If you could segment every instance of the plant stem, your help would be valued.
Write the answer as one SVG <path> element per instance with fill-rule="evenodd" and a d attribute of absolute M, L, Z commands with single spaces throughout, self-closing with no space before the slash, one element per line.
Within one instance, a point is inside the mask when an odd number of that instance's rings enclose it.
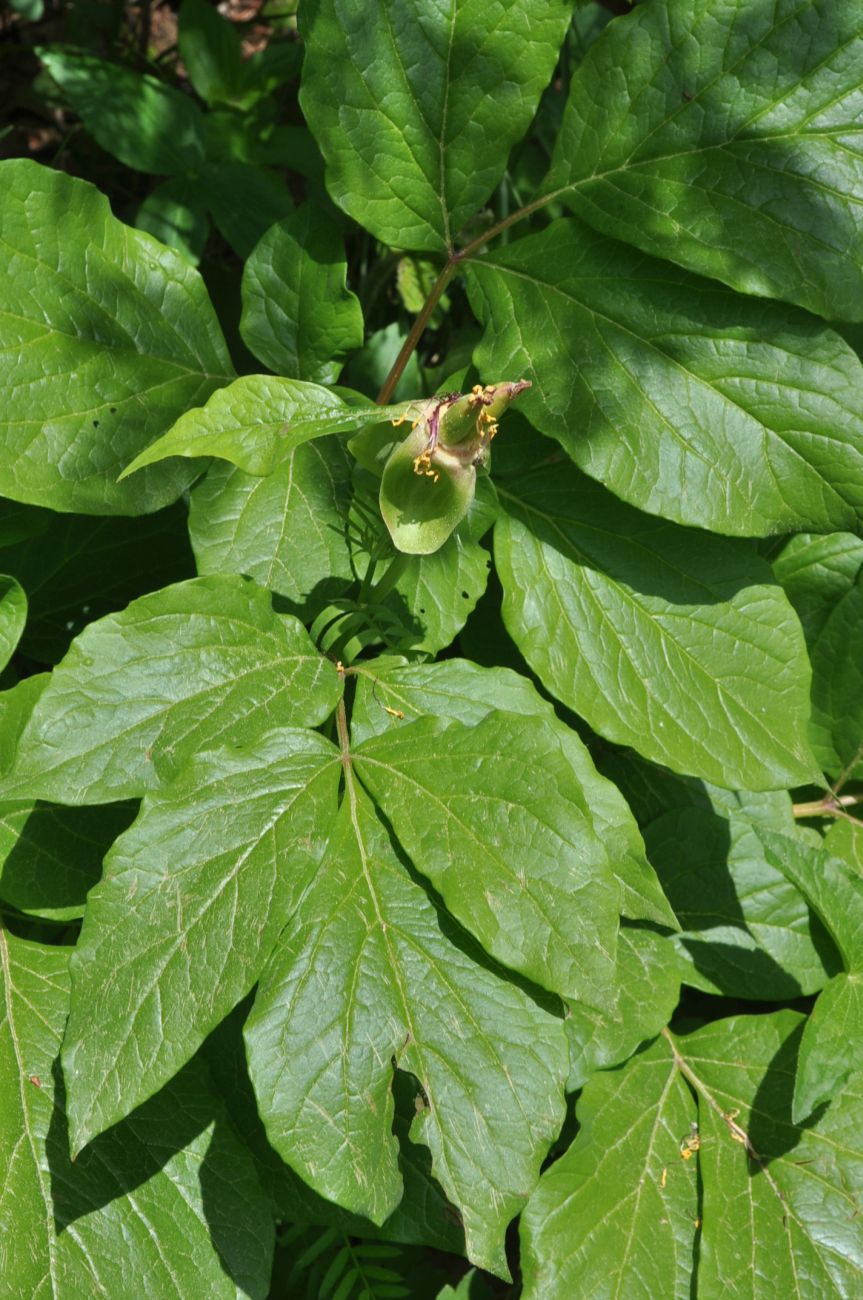
<path fill-rule="evenodd" d="M 345 768 L 349 767 L 351 763 L 349 732 L 344 698 L 340 698 L 336 711 L 336 719 L 337 731 L 342 763 Z M 344 669 L 341 674 L 344 678 Z"/>
<path fill-rule="evenodd" d="M 460 249 L 451 251 L 407 337 L 376 399 L 378 405 L 388 404 L 410 358 L 417 346 L 432 314 L 450 280 L 459 266 L 498 235 L 553 201 L 561 191 L 556 191 L 545 195 L 514 211 Z"/>
<path fill-rule="evenodd" d="M 840 795 L 831 792 L 819 800 L 792 805 L 794 818 L 832 817 L 843 818 L 861 825 L 860 819 L 846 812 L 847 808 L 863 803 L 863 792 L 859 793 Z"/>

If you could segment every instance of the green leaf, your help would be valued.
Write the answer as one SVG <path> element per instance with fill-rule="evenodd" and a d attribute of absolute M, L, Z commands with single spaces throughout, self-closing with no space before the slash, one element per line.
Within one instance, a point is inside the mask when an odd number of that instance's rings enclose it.
<path fill-rule="evenodd" d="M 159 1096 L 71 1163 L 68 1154 L 63 1090 L 55 1062 L 68 1007 L 68 949 L 33 944 L 0 929 L 0 982 L 4 985 L 0 1021 L 0 1149 L 5 1173 L 0 1198 L 0 1229 L 4 1243 L 4 1278 L 18 1294 L 36 1297 L 125 1296 L 137 1290 L 143 1277 L 152 1295 L 177 1300 L 202 1291 L 218 1300 L 264 1300 L 268 1293 L 273 1247 L 272 1220 L 249 1157 L 228 1127 L 226 1114 L 211 1094 L 206 1073 L 196 1065 L 183 1073 Z"/>
<path fill-rule="evenodd" d="M 834 533 L 826 536 L 800 534 L 790 539 L 772 564 L 774 574 L 783 587 L 800 619 L 808 645 L 813 647 L 837 602 L 851 590 L 863 565 L 863 539 L 849 533 Z"/>
<path fill-rule="evenodd" d="M 262 585 L 287 598 L 304 618 L 313 618 L 327 601 L 342 593 L 353 580 L 345 523 L 350 497 L 350 459 L 336 438 L 321 438 L 314 442 L 296 447 L 267 477 L 253 477 L 222 461 L 215 461 L 190 494 L 189 531 L 199 573 L 246 573 Z"/>
<path fill-rule="evenodd" d="M 681 0 L 673 5 L 644 5 L 606 29 L 575 73 L 545 192 L 557 194 L 596 229 L 724 282 L 745 293 L 784 298 L 830 318 L 863 319 L 863 241 L 860 210 L 863 173 L 859 141 L 863 39 L 856 5 L 820 0 L 801 5 L 797 0 Z"/>
<path fill-rule="evenodd" d="M 248 474 L 263 476 L 270 473 L 300 444 L 331 433 L 355 431 L 379 420 L 404 416 L 407 404 L 377 408 L 358 395 L 354 405 L 332 390 L 311 383 L 262 375 L 244 376 L 214 394 L 204 407 L 186 412 L 167 433 L 135 458 L 124 470 L 121 479 L 144 467 L 174 456 L 192 457 L 215 456 L 229 461 Z"/>
<path fill-rule="evenodd" d="M 135 219 L 136 226 L 185 256 L 192 265 L 198 265 L 210 230 L 206 204 L 203 200 L 197 180 L 184 176 L 170 178 L 156 186 L 145 199 L 138 209 Z"/>
<path fill-rule="evenodd" d="M 779 870 L 803 892 L 835 940 L 847 969 L 863 971 L 863 897 L 860 890 L 860 881 L 853 869 L 839 859 L 832 858 L 821 849 L 798 840 L 761 830 L 759 834 L 766 859 Z"/>
<path fill-rule="evenodd" d="M 569 466 L 558 464 L 532 472 L 498 489 L 502 511 L 495 533 L 495 556 L 504 592 L 503 614 L 507 629 L 544 685 L 602 735 L 676 771 L 693 774 L 730 788 L 772 789 L 821 779 L 806 742 L 809 669 L 799 625 L 780 588 L 770 582 L 770 570 L 748 545 L 692 531 L 635 512 Z"/>
<path fill-rule="evenodd" d="M 564 1155 L 545 1171 L 521 1218 L 524 1300 L 545 1300 L 553 1296 L 623 1296 L 680 1297 L 689 1295 L 693 1261 L 692 1241 L 698 1209 L 696 1161 L 681 1162 L 679 1143 L 688 1135 L 696 1110 L 690 1091 L 677 1069 L 668 1043 L 662 1039 L 646 1051 L 638 1054 L 621 1070 L 597 1074 L 588 1082 L 577 1104 L 578 1135 Z"/>
<path fill-rule="evenodd" d="M 799 1065 L 793 1093 L 792 1114 L 795 1123 L 803 1122 L 819 1104 L 830 1101 L 852 1073 L 863 1069 L 863 900 L 859 874 L 844 861 L 830 857 L 821 849 L 775 835 L 763 834 L 766 855 L 808 897 L 815 911 L 830 931 L 842 953 L 846 971 L 834 977 L 821 994 L 804 1028 L 799 1053 Z"/>
<path fill-rule="evenodd" d="M 130 484 L 115 484 L 122 467 L 184 412 L 229 380 L 231 368 L 225 345 L 202 280 L 184 259 L 146 235 L 121 224 L 111 215 L 107 200 L 91 186 L 23 159 L 0 163 L 0 216 L 6 253 L 0 305 L 0 346 L 15 354 L 15 366 L 7 373 L 0 405 L 0 493 L 60 510 L 102 514 L 138 514 L 153 511 L 177 498 L 194 473 L 182 465 L 162 466 Z"/>
<path fill-rule="evenodd" d="M 824 839 L 823 844 L 824 850 L 832 856 L 839 858 L 859 875 L 863 877 L 863 825 L 842 819 L 834 822 Z"/>
<path fill-rule="evenodd" d="M 336 705 L 341 689 L 335 667 L 318 654 L 301 624 L 294 617 L 274 614 L 267 593 L 247 579 L 212 576 L 178 584 L 134 601 L 122 612 L 94 622 L 77 638 L 38 701 L 21 736 L 14 765 L 3 782 L 2 798 L 45 798 L 64 803 L 103 803 L 151 790 L 195 754 L 222 744 L 244 744 L 276 725 L 314 725 L 323 721 Z"/>
<path fill-rule="evenodd" d="M 699 1171 L 703 1185 L 702 1229 L 698 1253 L 698 1291 L 705 1296 L 724 1294 L 754 1300 L 774 1300 L 777 1295 L 836 1300 L 858 1294 L 863 1273 L 863 1230 L 855 1209 L 863 1188 L 863 1152 L 859 1119 L 863 1102 L 860 1073 L 806 1129 L 794 1126 L 790 1112 L 802 1017 L 788 1009 L 771 1015 L 743 1016 L 711 1024 L 676 1043 L 699 1097 Z M 741 1132 L 748 1138 L 749 1152 L 740 1138 Z"/>
<path fill-rule="evenodd" d="M 195 90 L 208 104 L 231 103 L 241 96 L 244 78 L 239 35 L 234 25 L 204 0 L 184 0 L 180 9 L 178 43 L 179 53 Z"/>
<path fill-rule="evenodd" d="M 278 730 L 248 750 L 223 750 L 193 759 L 175 783 L 145 799 L 137 822 L 118 839 L 106 860 L 103 881 L 91 892 L 81 936 L 72 961 L 72 999 L 63 1052 L 73 1153 L 155 1093 L 191 1058 L 206 1036 L 254 985 L 285 923 L 291 915 L 320 858 L 335 807 L 339 770 L 336 750 L 321 737 L 306 731 Z M 101 1014 L 94 1024 L 93 1008 L 98 1002 Z"/>
<path fill-rule="evenodd" d="M 494 712 L 473 726 L 427 718 L 365 742 L 354 754 L 354 768 L 374 797 L 412 861 L 441 894 L 448 909 L 496 959 L 552 991 L 601 1006 L 613 984 L 619 896 L 604 847 L 594 833 L 589 812 L 590 790 L 576 787 L 572 766 L 555 728 L 541 719 Z"/>
<path fill-rule="evenodd" d="M 88 892 L 100 880 L 103 859 L 115 838 L 128 826 L 136 810 L 133 804 L 125 803 L 96 808 L 66 808 L 36 801 L 32 803 L 0 803 L 0 899 L 25 914 L 58 921 L 67 921 L 83 916 Z"/>
<path fill-rule="evenodd" d="M 812 669 L 812 713 L 810 732 L 812 748 L 823 770 L 833 777 L 845 779 L 863 775 L 863 659 L 860 652 L 863 641 L 863 567 L 853 584 L 834 604 L 810 650 Z"/>
<path fill-rule="evenodd" d="M 552 73 L 572 10 L 563 0 L 510 0 L 503 6 L 484 0 L 465 5 L 454 1 L 421 10 L 406 0 L 385 0 L 372 23 L 367 12 L 344 0 L 305 0 L 299 14 L 305 47 L 301 107 L 327 162 L 327 184 L 334 201 L 385 243 L 404 250 L 448 250 L 463 224 L 480 209 L 503 175 L 509 150 L 525 132 Z"/>
<path fill-rule="evenodd" d="M 25 591 L 15 578 L 0 574 L 0 670 L 6 667 L 17 646 L 26 622 L 28 606 Z M 9 557 L 7 552 L 4 560 Z"/>
<path fill-rule="evenodd" d="M 841 337 L 807 316 L 777 305 L 746 299 L 615 243 L 569 218 L 470 263 L 469 284 L 473 304 L 486 329 L 475 359 L 482 372 L 523 373 L 533 384 L 522 399 L 524 412 L 542 432 L 557 439 L 580 468 L 633 505 L 679 522 L 746 537 L 809 527 L 818 530 L 853 528 L 863 513 L 863 367 Z"/>
<path fill-rule="evenodd" d="M 837 955 L 820 924 L 811 915 L 805 892 L 765 850 L 760 829 L 741 815 L 722 816 L 701 808 L 674 808 L 644 828 L 647 851 L 684 931 L 673 938 L 681 959 L 682 978 L 688 984 L 714 994 L 762 1000 L 784 1000 L 819 991 L 838 967 Z"/>
<path fill-rule="evenodd" d="M 792 1105 L 792 1117 L 795 1123 L 803 1123 L 818 1106 L 832 1101 L 852 1074 L 863 1069 L 863 966 L 857 970 L 836 975 L 820 994 L 806 1023 L 802 1037 Z"/>
<path fill-rule="evenodd" d="M 625 926 L 620 929 L 617 950 L 617 979 L 613 998 L 599 1010 L 582 1003 L 571 1003 L 565 1024 L 570 1044 L 571 1066 L 567 1089 L 572 1092 L 582 1087 L 597 1070 L 606 1069 L 628 1059 L 642 1042 L 652 1039 L 668 1024 L 680 997 L 681 963 L 670 940 L 651 931 Z"/>
<path fill-rule="evenodd" d="M 574 772 L 569 794 L 584 793 L 583 809 L 606 848 L 621 889 L 621 910 L 626 916 L 676 928 L 677 922 L 648 860 L 635 822 L 618 789 L 596 771 L 590 755 L 574 732 L 556 721 L 552 707 L 527 679 L 506 668 L 485 669 L 466 660 L 454 659 L 425 664 L 408 663 L 405 659 L 385 657 L 353 666 L 358 681 L 351 717 L 351 735 L 355 744 L 426 716 L 459 721 L 472 728 L 495 710 L 539 718 L 554 725 L 561 746 Z"/>
<path fill-rule="evenodd" d="M 122 607 L 142 593 L 194 575 L 194 563 L 187 537 L 185 508 L 180 503 L 166 510 L 138 520 L 46 513 L 47 525 L 35 536 L 7 549 L 2 560 L 16 575 L 28 595 L 29 614 L 21 643 L 22 652 L 42 664 L 53 664 L 63 656 L 72 638 L 94 619 Z"/>
<path fill-rule="evenodd" d="M 162 81 L 80 51 L 54 47 L 38 50 L 42 61 L 62 90 L 67 101 L 102 148 L 131 168 L 150 173 L 171 175 L 196 170 L 204 159 L 204 117 L 193 99 Z"/>
<path fill-rule="evenodd" d="M 482 965 L 463 935 L 444 919 L 401 864 L 371 806 L 346 769 L 348 786 L 326 857 L 262 979 L 246 1032 L 250 1070 L 270 1142 L 321 1194 L 380 1223 L 402 1197 L 396 1145 L 391 1133 L 393 1065 L 414 1075 L 422 1089 L 411 1137 L 431 1147 L 434 1174 L 463 1217 L 467 1253 L 474 1263 L 508 1277 L 503 1245 L 505 1227 L 534 1186 L 542 1159 L 563 1118 L 562 1087 L 567 1067 L 562 1024 L 523 992 Z"/>
<path fill-rule="evenodd" d="M 248 257 L 264 233 L 275 223 L 282 220 L 294 207 L 287 185 L 276 173 L 243 161 L 221 160 L 207 164 L 199 178 L 199 190 L 207 205 L 216 226 L 238 256 L 244 259 Z"/>
<path fill-rule="evenodd" d="M 331 385 L 337 381 L 344 354 L 363 345 L 363 319 L 359 301 L 346 287 L 347 268 L 340 227 L 318 207 L 306 203 L 266 232 L 244 265 L 242 285 L 243 309 L 239 329 L 248 348 L 269 368 L 285 377 Z"/>

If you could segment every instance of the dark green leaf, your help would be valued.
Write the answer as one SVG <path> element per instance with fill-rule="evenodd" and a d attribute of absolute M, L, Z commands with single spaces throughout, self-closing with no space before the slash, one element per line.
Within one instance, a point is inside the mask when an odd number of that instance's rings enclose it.
<path fill-rule="evenodd" d="M 413 0 L 383 0 L 372 23 L 367 11 L 346 0 L 305 0 L 299 14 L 306 48 L 300 104 L 327 162 L 327 186 L 336 202 L 383 242 L 400 249 L 443 250 L 450 248 L 463 224 L 480 209 L 502 176 L 510 149 L 524 133 L 553 70 L 572 7 L 561 0 L 509 0 L 501 6 L 491 0 L 418 7 Z"/>
<path fill-rule="evenodd" d="M 15 365 L 7 371 L 0 406 L 0 491 L 8 497 L 62 510 L 101 514 L 138 514 L 153 511 L 177 498 L 195 472 L 183 465 L 161 466 L 127 485 L 115 483 L 121 469 L 190 406 L 203 401 L 230 378 L 231 368 L 225 345 L 202 280 L 184 258 L 113 219 L 106 199 L 89 185 L 24 159 L 0 163 L 0 209 L 6 253 L 0 295 L 0 346 L 15 353 Z"/>
<path fill-rule="evenodd" d="M 268 368 L 286 377 L 331 385 L 337 381 L 344 354 L 363 345 L 363 317 L 357 297 L 346 289 L 347 268 L 340 228 L 317 206 L 305 204 L 268 230 L 255 247 L 243 270 L 243 311 L 239 329 L 248 347 Z"/>
<path fill-rule="evenodd" d="M 646 4 L 605 30 L 573 77 L 569 102 L 544 190 L 564 197 L 577 213 L 598 229 L 750 293 L 788 299 L 830 318 L 863 319 L 863 241 L 860 210 L 863 174 L 859 137 L 863 36 L 857 4 L 822 0 L 677 0 L 673 5 Z"/>
<path fill-rule="evenodd" d="M 198 265 L 209 231 L 209 223 L 206 206 L 196 179 L 182 176 L 170 178 L 155 187 L 137 210 L 135 225 L 184 255 L 194 265 Z"/>
<path fill-rule="evenodd" d="M 127 166 L 141 171 L 172 175 L 197 169 L 203 160 L 204 118 L 194 100 L 162 81 L 80 51 L 55 47 L 41 50 L 40 56 L 51 75 L 60 86 L 67 101 L 100 145 Z"/>
<path fill-rule="evenodd" d="M 470 293 L 487 330 L 475 358 L 484 373 L 522 373 L 533 385 L 522 399 L 524 411 L 542 432 L 556 438 L 581 468 L 633 505 L 681 522 L 746 537 L 807 527 L 822 530 L 852 528 L 863 514 L 863 366 L 840 336 L 801 313 L 737 295 L 599 236 L 573 219 L 566 219 L 470 264 Z"/>
<path fill-rule="evenodd" d="M 601 734 L 677 771 L 694 774 L 730 788 L 772 789 L 821 779 L 807 745 L 808 665 L 798 621 L 767 566 L 748 545 L 681 528 L 633 511 L 568 465 L 552 465 L 498 489 L 502 511 L 495 533 L 495 556 L 504 590 L 503 616 L 509 632 L 546 687 Z"/>
<path fill-rule="evenodd" d="M 217 228 L 240 258 L 247 258 L 264 233 L 275 223 L 281 220 L 292 210 L 293 204 L 285 182 L 275 173 L 243 161 L 213 161 L 203 171 L 199 179 L 199 189 Z"/>
<path fill-rule="evenodd" d="M 208 104 L 229 103 L 239 98 L 243 85 L 243 67 L 240 55 L 240 39 L 234 25 L 220 14 L 217 9 L 204 0 L 183 0 L 180 8 L 178 46 L 179 52 L 195 90 Z"/>

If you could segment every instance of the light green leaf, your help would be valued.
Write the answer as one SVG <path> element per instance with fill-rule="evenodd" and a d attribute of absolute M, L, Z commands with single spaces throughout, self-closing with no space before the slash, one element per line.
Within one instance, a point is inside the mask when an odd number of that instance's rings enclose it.
<path fill-rule="evenodd" d="M 863 90 L 859 73 L 863 44 L 858 5 L 827 0 L 728 0 L 678 0 L 672 5 L 644 4 L 606 29 L 573 77 L 569 101 L 544 191 L 559 194 L 596 229 L 718 279 L 746 293 L 788 299 L 829 318 L 863 319 L 863 242 L 861 216 L 863 177 L 859 127 Z"/>
<path fill-rule="evenodd" d="M 618 914 L 618 892 L 606 852 L 592 826 L 589 789 L 579 789 L 565 748 L 555 728 L 542 719 L 494 712 L 473 726 L 427 718 L 365 742 L 354 754 L 354 768 L 393 827 L 394 833 L 419 870 L 430 879 L 452 913 L 497 960 L 558 994 L 602 1005 L 613 985 Z"/>
<path fill-rule="evenodd" d="M 114 840 L 130 823 L 136 811 L 134 804 L 127 803 L 95 808 L 66 808 L 42 802 L 26 803 L 0 803 L 0 899 L 23 913 L 57 921 L 68 921 L 83 916 L 88 892 L 100 879 L 103 858 Z"/>
<path fill-rule="evenodd" d="M 350 498 L 350 458 L 336 438 L 323 438 L 296 448 L 266 477 L 251 476 L 222 461 L 215 461 L 190 494 L 189 531 L 199 573 L 243 573 L 288 599 L 304 618 L 313 618 L 327 601 L 342 593 L 353 581 L 345 522 Z"/>
<path fill-rule="evenodd" d="M 845 779 L 863 775 L 863 568 L 853 585 L 837 599 L 810 649 L 812 668 L 812 713 L 810 732 L 812 748 L 823 770 L 832 777 Z"/>
<path fill-rule="evenodd" d="M 6 372 L 0 405 L 0 493 L 60 510 L 102 514 L 138 514 L 153 511 L 177 498 L 195 472 L 181 465 L 163 466 L 119 487 L 115 480 L 122 467 L 190 407 L 201 402 L 231 377 L 230 359 L 202 280 L 184 259 L 146 235 L 121 224 L 111 215 L 107 199 L 86 183 L 23 159 L 0 162 L 0 215 L 4 245 L 4 272 L 0 289 L 0 344 L 16 361 Z"/>
<path fill-rule="evenodd" d="M 603 1008 L 595 1009 L 583 1003 L 571 1003 L 565 1024 L 570 1045 L 571 1065 L 567 1091 L 582 1088 L 597 1070 L 606 1069 L 628 1059 L 641 1043 L 655 1037 L 668 1023 L 680 998 L 681 964 L 670 939 L 649 930 L 625 926 L 620 929 L 617 950 L 617 980 L 613 996 Z"/>
<path fill-rule="evenodd" d="M 544 685 L 602 735 L 671 768 L 732 788 L 774 789 L 821 779 L 806 742 L 809 670 L 799 623 L 768 567 L 748 545 L 681 528 L 633 511 L 568 465 L 554 465 L 498 487 L 502 511 L 495 533 L 495 556 L 504 592 L 503 617 L 509 632 Z"/>
<path fill-rule="evenodd" d="M 473 727 L 495 710 L 536 717 L 553 726 L 573 771 L 574 781 L 569 790 L 571 796 L 580 791 L 584 794 L 583 809 L 605 847 L 621 889 L 621 911 L 626 916 L 676 928 L 678 923 L 646 858 L 639 831 L 622 795 L 612 783 L 599 775 L 586 748 L 575 733 L 555 719 L 554 711 L 529 680 L 506 668 L 484 668 L 460 658 L 418 665 L 395 656 L 357 663 L 350 671 L 358 677 L 351 718 L 351 736 L 356 745 L 371 736 L 380 735 L 425 716 L 456 720 Z"/>
<path fill-rule="evenodd" d="M 175 422 L 172 428 L 125 467 L 121 479 L 148 465 L 172 457 L 198 457 L 215 456 L 229 461 L 248 474 L 263 476 L 272 472 L 296 447 L 312 439 L 339 432 L 353 432 L 380 420 L 404 416 L 407 404 L 380 408 L 357 395 L 357 402 L 350 404 L 334 391 L 311 383 L 262 375 L 243 376 L 214 394 L 203 408 L 190 410 Z"/>
<path fill-rule="evenodd" d="M 107 858 L 103 880 L 90 894 L 82 933 L 72 961 L 72 999 L 63 1052 L 73 1153 L 155 1093 L 190 1059 L 208 1034 L 252 987 L 318 863 L 335 810 L 339 771 L 337 752 L 324 738 L 307 731 L 277 730 L 248 750 L 223 750 L 193 759 L 175 783 L 144 800 L 137 822 L 117 840 Z M 94 1023 L 93 1006 L 101 1011 Z"/>
<path fill-rule="evenodd" d="M 795 1123 L 803 1123 L 817 1107 L 834 1099 L 852 1074 L 863 1069 L 863 966 L 857 970 L 836 975 L 820 994 L 806 1023 L 801 1041 L 792 1107 L 792 1117 Z"/>
<path fill-rule="evenodd" d="M 788 999 L 819 991 L 838 968 L 837 955 L 819 922 L 811 914 L 806 897 L 765 851 L 758 829 L 744 816 L 721 816 L 698 807 L 672 809 L 643 829 L 648 853 L 684 931 L 674 937 L 684 982 L 713 994 L 762 1000 Z"/>
<path fill-rule="evenodd" d="M 204 117 L 194 99 L 163 81 L 81 51 L 53 47 L 39 50 L 40 57 L 73 109 L 100 146 L 128 167 L 150 173 L 171 175 L 195 170 L 202 163 L 204 155 Z"/>
<path fill-rule="evenodd" d="M 146 1277 L 148 1293 L 165 1300 L 183 1300 L 202 1292 L 216 1300 L 264 1300 L 268 1293 L 274 1241 L 271 1216 L 249 1156 L 228 1127 L 227 1116 L 210 1091 L 206 1073 L 196 1065 L 185 1071 L 159 1096 L 71 1163 L 68 1152 L 63 1089 L 55 1063 L 68 1005 L 68 949 L 29 943 L 0 929 L 0 1092 L 0 1155 L 5 1173 L 0 1193 L 0 1232 L 3 1242 L 3 1281 L 9 1292 L 37 1300 L 70 1300 L 93 1295 L 118 1297 L 136 1294 Z"/>
<path fill-rule="evenodd" d="M 772 564 L 774 574 L 786 593 L 800 619 L 809 647 L 815 644 L 836 603 L 852 589 L 863 564 L 863 539 L 849 533 L 835 533 L 825 536 L 801 534 L 790 538 Z"/>
<path fill-rule="evenodd" d="M 363 319 L 359 301 L 346 287 L 347 268 L 340 228 L 320 207 L 307 203 L 269 229 L 257 244 L 243 269 L 240 331 L 247 346 L 269 368 L 285 377 L 332 385 L 337 381 L 344 354 L 363 345 Z"/>
<path fill-rule="evenodd" d="M 244 744 L 276 725 L 314 725 L 323 721 L 336 705 L 341 689 L 335 667 L 319 655 L 301 624 L 294 617 L 274 614 L 268 594 L 247 579 L 213 576 L 175 585 L 133 602 L 122 613 L 105 617 L 85 629 L 51 677 L 23 731 L 12 770 L 2 783 L 2 798 L 44 798 L 63 803 L 103 803 L 151 790 L 195 754 L 223 743 Z"/>
<path fill-rule="evenodd" d="M 676 1043 L 688 1076 L 699 1095 L 699 1171 L 703 1187 L 702 1226 L 698 1251 L 698 1292 L 705 1296 L 728 1295 L 740 1300 L 774 1300 L 779 1295 L 809 1300 L 844 1300 L 859 1293 L 863 1276 L 863 1227 L 855 1210 L 863 1190 L 863 1151 L 859 1119 L 863 1098 L 860 1073 L 815 1121 L 802 1130 L 791 1122 L 791 1098 L 803 1017 L 788 1009 L 771 1015 L 743 1016 L 713 1023 Z"/>
<path fill-rule="evenodd" d="M 0 670 L 6 667 L 17 646 L 26 623 L 28 607 L 26 593 L 16 578 L 0 574 Z M 8 550 L 3 560 L 9 560 Z"/>
<path fill-rule="evenodd" d="M 521 1217 L 524 1300 L 549 1300 L 553 1297 L 681 1297 L 689 1295 L 693 1265 L 693 1225 L 699 1211 L 696 1161 L 682 1162 L 679 1143 L 686 1139 L 695 1118 L 695 1103 L 677 1069 L 668 1043 L 663 1039 L 635 1057 L 621 1070 L 596 1074 L 587 1084 L 577 1104 L 578 1135 L 565 1154 L 546 1171 Z"/>
<path fill-rule="evenodd" d="M 552 73 L 571 14 L 571 5 L 560 0 L 474 0 L 467 4 L 454 0 L 430 7 L 412 0 L 384 0 L 371 23 L 367 11 L 345 0 L 305 0 L 299 12 L 305 48 L 301 105 L 327 163 L 327 184 L 334 201 L 383 242 L 399 249 L 440 251 L 450 248 L 461 227 L 486 201 L 503 174 L 510 149 L 525 132 Z"/>
<path fill-rule="evenodd" d="M 803 314 L 773 304 L 746 299 L 608 240 L 570 218 L 470 263 L 469 282 L 473 304 L 486 328 L 475 361 L 482 372 L 521 373 L 533 383 L 522 399 L 524 412 L 542 432 L 557 439 L 579 467 L 633 505 L 676 521 L 735 535 L 752 536 L 803 528 L 822 530 L 853 528 L 863 514 L 863 366 L 841 336 Z"/>
<path fill-rule="evenodd" d="M 422 1091 L 411 1137 L 431 1148 L 433 1173 L 463 1217 L 467 1253 L 474 1263 L 508 1277 L 503 1245 L 505 1228 L 535 1184 L 542 1159 L 563 1118 L 562 1088 L 567 1066 L 562 1024 L 512 983 L 501 979 L 472 955 L 472 945 L 436 909 L 399 861 L 367 798 L 347 770 L 348 788 L 326 857 L 262 979 L 246 1032 L 250 1071 L 271 1144 L 321 1194 L 380 1223 L 401 1198 L 401 1183 L 392 1133 L 392 1063 L 415 1076 Z"/>

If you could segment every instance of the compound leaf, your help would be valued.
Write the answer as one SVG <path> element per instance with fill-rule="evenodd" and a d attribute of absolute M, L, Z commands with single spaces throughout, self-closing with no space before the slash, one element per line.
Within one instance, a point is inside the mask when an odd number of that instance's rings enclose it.
<path fill-rule="evenodd" d="M 468 1256 L 479 1265 L 508 1277 L 503 1245 L 504 1230 L 535 1184 L 545 1150 L 561 1124 L 566 1051 L 562 1024 L 514 984 L 499 977 L 473 955 L 470 943 L 439 913 L 396 856 L 369 800 L 347 769 L 348 788 L 326 856 L 263 977 L 246 1030 L 250 1072 L 271 1144 L 319 1193 L 380 1223 L 401 1199 L 391 1093 L 393 1065 L 414 1075 L 421 1089 L 410 1137 L 432 1149 L 432 1171 L 462 1216 Z"/>

